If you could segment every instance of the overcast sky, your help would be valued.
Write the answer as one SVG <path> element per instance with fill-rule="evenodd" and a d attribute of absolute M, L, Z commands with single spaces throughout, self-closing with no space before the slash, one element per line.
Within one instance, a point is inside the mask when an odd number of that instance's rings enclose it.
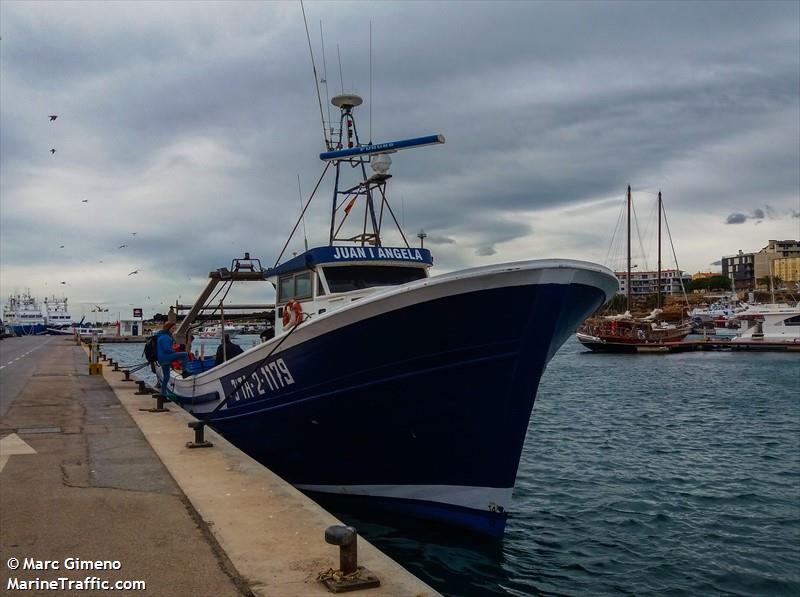
<path fill-rule="evenodd" d="M 309 2 L 305 5 L 320 78 L 323 72 L 319 22 L 323 23 L 328 92 L 357 91 L 366 101 L 356 114 L 363 141 L 371 137 L 376 142 L 442 133 L 447 144 L 394 154 L 389 193 L 395 210 L 411 238 L 423 227 L 438 271 L 518 259 L 569 257 L 621 267 L 622 245 L 611 243 L 628 183 L 632 185 L 642 241 L 635 234 L 634 262 L 655 268 L 655 194 L 661 189 L 680 267 L 688 271 L 710 270 L 723 254 L 758 250 L 770 239 L 800 238 L 800 2 L 607 3 L 385 2 Z M 212 271 L 246 250 L 272 266 L 299 212 L 298 175 L 306 199 L 321 172 L 321 125 L 300 3 L 0 2 L 0 283 L 3 298 L 28 286 L 35 295 L 66 294 L 77 316 L 97 302 L 124 313 L 132 306 L 145 307 L 147 315 L 178 299 L 191 303 Z M 305 222 L 310 245 L 326 244 L 332 179 L 325 180 Z M 229 296 L 268 301 L 275 296 L 265 284 Z M 369 36 L 372 22 L 372 103 L 370 99 Z M 302 234 L 289 247 L 302 251 Z"/>

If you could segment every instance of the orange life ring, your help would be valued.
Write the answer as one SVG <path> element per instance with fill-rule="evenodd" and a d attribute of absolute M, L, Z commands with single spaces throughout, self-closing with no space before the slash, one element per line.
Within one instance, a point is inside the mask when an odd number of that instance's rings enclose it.
<path fill-rule="evenodd" d="M 284 328 L 299 325 L 303 319 L 303 312 L 301 304 L 293 299 L 288 301 L 284 308 L 282 320 Z"/>

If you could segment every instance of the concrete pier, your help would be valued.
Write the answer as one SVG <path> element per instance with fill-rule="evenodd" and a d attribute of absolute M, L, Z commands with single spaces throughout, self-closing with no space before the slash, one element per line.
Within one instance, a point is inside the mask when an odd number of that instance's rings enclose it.
<path fill-rule="evenodd" d="M 164 414 L 138 410 L 154 406 L 152 397 L 136 395 L 137 385 L 123 381 L 123 373 L 104 370 L 104 377 L 89 376 L 86 352 L 64 337 L 7 339 L 0 343 L 0 525 L 0 584 L 7 589 L 9 578 L 28 581 L 95 577 L 108 581 L 146 581 L 146 595 L 184 596 L 271 595 L 329 595 L 316 574 L 339 566 L 338 548 L 324 542 L 325 528 L 340 522 L 312 501 L 208 429 L 205 436 L 215 444 L 211 449 L 191 450 L 184 445 L 194 437 L 187 424 L 191 417 L 173 404 Z M 361 592 L 365 595 L 433 596 L 435 592 L 359 536 L 359 562 L 379 578 L 382 586 Z M 66 558 L 119 561 L 119 570 L 64 570 Z M 24 563 L 26 558 L 60 562 L 59 570 L 9 570 L 10 558 Z M 103 591 L 80 591 L 91 596 Z"/>

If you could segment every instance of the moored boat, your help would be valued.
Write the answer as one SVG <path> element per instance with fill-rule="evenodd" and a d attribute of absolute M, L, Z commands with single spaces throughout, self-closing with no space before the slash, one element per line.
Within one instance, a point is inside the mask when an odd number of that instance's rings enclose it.
<path fill-rule="evenodd" d="M 670 322 L 662 320 L 662 293 L 664 282 L 662 275 L 661 246 L 661 226 L 663 210 L 661 192 L 658 193 L 658 270 L 655 277 L 655 286 L 657 298 L 657 307 L 644 317 L 635 317 L 631 315 L 632 304 L 631 259 L 631 212 L 632 202 L 630 184 L 627 189 L 627 241 L 626 312 L 619 315 L 596 315 L 586 320 L 576 333 L 577 340 L 584 346 L 595 352 L 650 352 L 667 343 L 681 341 L 692 332 L 692 325 L 689 321 Z"/>
<path fill-rule="evenodd" d="M 793 305 L 785 303 L 778 303 L 774 304 L 760 304 L 750 305 L 743 311 L 737 314 L 737 318 L 740 322 L 740 333 L 730 341 L 743 343 L 754 342 L 799 344 L 800 340 L 800 303 Z"/>
<path fill-rule="evenodd" d="M 29 290 L 22 293 L 10 296 L 3 310 L 3 317 L 7 330 L 18 336 L 43 334 L 46 330 L 45 320 L 42 314 L 40 305 L 36 299 L 31 294 Z"/>
<path fill-rule="evenodd" d="M 60 335 L 72 333 L 73 320 L 68 307 L 68 299 L 65 297 L 59 297 L 53 296 L 44 298 L 44 312 L 45 325 L 49 334 Z"/>
<path fill-rule="evenodd" d="M 355 95 L 340 95 L 331 100 L 341 111 L 338 143 L 328 142 L 320 158 L 333 167 L 335 178 L 328 245 L 310 249 L 267 270 L 254 269 L 252 278 L 270 281 L 276 288 L 275 337 L 203 373 L 187 378 L 172 375 L 167 389 L 173 400 L 288 481 L 306 491 L 348 495 L 495 536 L 503 534 L 520 457 L 539 381 L 548 361 L 583 319 L 616 293 L 619 284 L 610 269 L 591 263 L 557 259 L 502 263 L 429 276 L 433 259 L 428 249 L 410 247 L 398 226 L 403 246 L 384 246 L 381 227 L 384 215 L 395 219 L 387 200 L 389 152 L 445 142 L 441 134 L 367 146 L 360 144 L 352 111 L 362 100 Z M 363 208 L 363 227 L 358 234 L 345 234 L 345 222 L 358 200 Z M 474 312 L 499 313 L 493 324 L 476 333 L 473 324 Z M 343 184 L 345 174 L 354 169 L 360 178 L 350 186 Z M 191 322 L 186 318 L 175 336 L 189 334 Z"/>

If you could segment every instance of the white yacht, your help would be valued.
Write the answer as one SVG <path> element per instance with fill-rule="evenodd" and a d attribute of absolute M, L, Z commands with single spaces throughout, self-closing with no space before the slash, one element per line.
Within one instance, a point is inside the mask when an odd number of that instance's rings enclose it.
<path fill-rule="evenodd" d="M 773 304 L 751 305 L 736 315 L 741 322 L 741 333 L 731 342 L 750 342 L 754 341 L 773 342 L 800 343 L 800 303 L 793 305 L 783 303 Z"/>

